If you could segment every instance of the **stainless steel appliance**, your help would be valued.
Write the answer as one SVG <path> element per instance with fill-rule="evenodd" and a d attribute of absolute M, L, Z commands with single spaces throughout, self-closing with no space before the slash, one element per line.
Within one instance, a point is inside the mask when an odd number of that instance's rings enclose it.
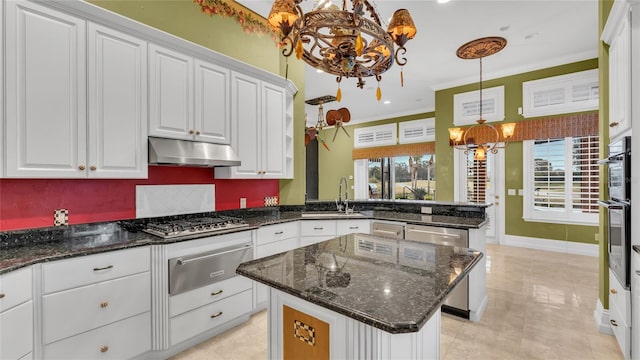
<path fill-rule="evenodd" d="M 607 226 L 609 267 L 623 286 L 628 290 L 630 285 L 631 230 L 631 188 L 630 184 L 631 170 L 631 137 L 625 137 L 620 140 L 610 144 L 608 152 L 609 156 L 599 162 L 607 165 L 607 182 L 609 199 L 598 203 L 607 209 L 608 215 L 608 222 Z"/>
<path fill-rule="evenodd" d="M 148 137 L 148 163 L 151 165 L 167 165 L 190 166 L 206 167 L 229 166 L 240 166 L 241 162 L 238 155 L 233 150 L 230 145 L 171 139 L 164 138 Z"/>
<path fill-rule="evenodd" d="M 407 224 L 405 228 L 405 239 L 442 245 L 467 248 L 469 247 L 467 230 L 428 226 Z M 442 311 L 469 319 L 469 301 L 468 296 L 469 290 L 468 277 L 466 276 L 451 292 L 443 304 Z"/>
<path fill-rule="evenodd" d="M 195 218 L 174 220 L 162 221 L 152 221 L 146 224 L 145 232 L 167 239 L 190 235 L 205 234 L 209 234 L 226 230 L 249 226 L 243 219 L 232 217 L 214 215 L 216 216 L 199 217 Z"/>
<path fill-rule="evenodd" d="M 404 224 L 397 224 L 382 222 L 372 222 L 371 233 L 374 235 L 393 238 L 398 239 L 404 239 Z"/>
<path fill-rule="evenodd" d="M 224 248 L 202 253 L 169 259 L 169 294 L 174 295 L 204 286 L 236 276 L 235 272 L 239 264 L 253 259 L 253 247 L 249 242 L 248 244 Z"/>

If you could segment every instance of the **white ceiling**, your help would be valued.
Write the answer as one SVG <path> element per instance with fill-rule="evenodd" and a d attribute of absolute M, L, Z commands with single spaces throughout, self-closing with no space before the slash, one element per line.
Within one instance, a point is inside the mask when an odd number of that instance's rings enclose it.
<path fill-rule="evenodd" d="M 500 0 L 496 1 L 478 0 L 453 0 L 444 4 L 438 4 L 436 0 L 416 0 L 410 1 L 378 0 L 374 2 L 385 28 L 389 19 L 397 8 L 409 9 L 418 30 L 416 37 L 406 44 L 408 64 L 404 68 L 404 87 L 400 87 L 400 67 L 396 64 L 384 74 L 381 83 L 382 101 L 376 101 L 376 78 L 367 78 L 364 89 L 356 88 L 356 79 L 342 79 L 342 101 L 324 104 L 324 112 L 346 106 L 350 111 L 352 124 L 432 111 L 435 103 L 433 91 L 476 82 L 479 77 L 479 60 L 463 60 L 456 57 L 456 51 L 459 46 L 469 41 L 486 36 L 500 36 L 506 38 L 508 42 L 504 50 L 483 60 L 483 79 L 490 79 L 597 57 L 598 37 L 598 0 Z M 318 73 L 311 66 L 306 66 L 306 99 L 336 94 L 337 84 L 333 75 Z M 236 0 L 240 3 L 266 17 L 273 0 Z M 306 105 L 307 121 L 309 125 L 315 124 L 318 116 L 318 106 Z M 313 4 L 314 0 L 307 0 L 301 5 L 306 12 Z M 299 61 L 292 57 L 291 61 Z"/>

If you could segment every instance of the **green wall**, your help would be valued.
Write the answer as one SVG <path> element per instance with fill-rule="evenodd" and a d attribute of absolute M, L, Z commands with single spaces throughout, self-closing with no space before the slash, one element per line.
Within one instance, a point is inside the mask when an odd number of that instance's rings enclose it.
<path fill-rule="evenodd" d="M 273 73 L 285 76 L 285 60 L 271 36 L 247 33 L 234 18 L 217 15 L 209 16 L 202 13 L 199 6 L 191 0 L 165 0 L 161 1 L 143 0 L 88 0 L 93 4 L 195 43 Z M 303 136 L 294 136 L 294 180 L 280 180 L 280 201 L 284 204 L 303 204 L 305 188 L 304 174 L 305 165 Z M 289 61 L 288 78 L 293 81 L 299 91 L 294 99 L 294 134 L 304 134 L 304 62 L 293 59 Z"/>
<path fill-rule="evenodd" d="M 587 243 L 596 243 L 595 236 L 598 232 L 598 227 L 535 222 L 528 222 L 523 220 L 523 196 L 506 196 L 504 201 L 505 207 L 505 234 L 510 235 Z M 515 122 L 527 120 L 518 114 L 518 108 L 523 106 L 522 101 L 522 83 L 528 81 L 596 68 L 598 67 L 598 59 L 593 59 L 486 81 L 482 87 L 488 88 L 503 85 L 505 89 L 505 122 Z M 454 171 L 453 166 L 454 149 L 449 145 L 448 128 L 453 127 L 453 96 L 458 93 L 462 93 L 479 89 L 478 83 L 437 91 L 436 95 L 436 156 L 438 163 L 436 170 L 438 179 L 453 178 Z M 523 189 L 523 162 L 522 142 L 512 142 L 507 149 L 503 150 L 505 154 L 505 189 Z M 454 183 L 438 183 L 438 200 L 450 201 L 454 199 Z"/>
<path fill-rule="evenodd" d="M 354 138 L 353 134 L 355 129 L 359 128 L 379 125 L 434 117 L 434 112 L 427 112 L 408 116 L 393 118 L 361 124 L 357 124 L 345 126 L 345 128 L 351 136 L 349 139 L 344 133 L 338 133 L 334 143 L 332 140 L 336 130 L 333 128 L 323 130 L 320 135 L 325 141 L 331 150 L 328 152 L 321 144 L 319 147 L 319 154 L 318 167 L 319 179 L 318 200 L 335 200 L 337 197 L 340 178 L 344 176 L 348 178 L 354 175 L 354 163 L 352 157 Z M 353 180 L 348 180 L 349 188 L 349 198 L 354 199 L 354 193 L 351 187 Z"/>

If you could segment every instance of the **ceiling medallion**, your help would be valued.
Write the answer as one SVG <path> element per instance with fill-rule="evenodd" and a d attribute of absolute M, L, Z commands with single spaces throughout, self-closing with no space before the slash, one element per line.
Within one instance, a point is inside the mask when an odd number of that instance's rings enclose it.
<path fill-rule="evenodd" d="M 299 4 L 304 0 L 275 0 L 268 18 L 269 23 L 282 33 L 282 53 L 287 58 L 293 54 L 315 68 L 336 76 L 338 84 L 337 101 L 342 100 L 339 85 L 343 77 L 358 79 L 357 86 L 362 89 L 365 84 L 364 77 L 375 77 L 379 83 L 382 74 L 390 68 L 394 62 L 401 66 L 407 64 L 405 43 L 416 35 L 416 29 L 409 12 L 405 9 L 396 10 L 386 31 L 384 30 L 375 8 L 366 0 L 342 0 L 342 8 L 328 0 L 321 0 L 313 10 L 304 14 Z M 380 100 L 381 94 L 379 85 L 375 96 Z M 401 84 L 403 80 L 401 71 Z"/>
<path fill-rule="evenodd" d="M 500 37 L 484 37 L 466 43 L 458 48 L 456 52 L 457 56 L 462 59 L 479 59 L 480 66 L 479 97 L 478 107 L 479 109 L 479 117 L 474 125 L 468 128 L 449 128 L 450 143 L 456 148 L 462 150 L 467 154 L 473 150 L 474 160 L 486 160 L 486 156 L 487 152 L 495 154 L 502 148 L 506 148 L 511 137 L 513 137 L 516 123 L 508 123 L 499 125 L 500 131 L 494 125 L 486 123 L 482 116 L 483 105 L 482 90 L 482 58 L 495 54 L 503 49 L 507 43 L 507 39 Z M 475 143 L 474 138 L 474 134 L 483 139 L 483 135 L 487 134 L 491 139 L 485 142 Z"/>

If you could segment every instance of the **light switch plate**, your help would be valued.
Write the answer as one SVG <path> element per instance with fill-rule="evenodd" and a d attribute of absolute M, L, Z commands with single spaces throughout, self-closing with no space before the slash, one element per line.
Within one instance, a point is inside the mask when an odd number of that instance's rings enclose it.
<path fill-rule="evenodd" d="M 516 189 L 508 189 L 508 195 L 511 196 L 515 196 L 516 194 Z"/>
<path fill-rule="evenodd" d="M 424 214 L 432 214 L 432 208 L 430 207 L 421 207 L 421 213 Z"/>
<path fill-rule="evenodd" d="M 246 198 L 240 198 L 240 208 L 242 209 L 246 208 Z"/>

